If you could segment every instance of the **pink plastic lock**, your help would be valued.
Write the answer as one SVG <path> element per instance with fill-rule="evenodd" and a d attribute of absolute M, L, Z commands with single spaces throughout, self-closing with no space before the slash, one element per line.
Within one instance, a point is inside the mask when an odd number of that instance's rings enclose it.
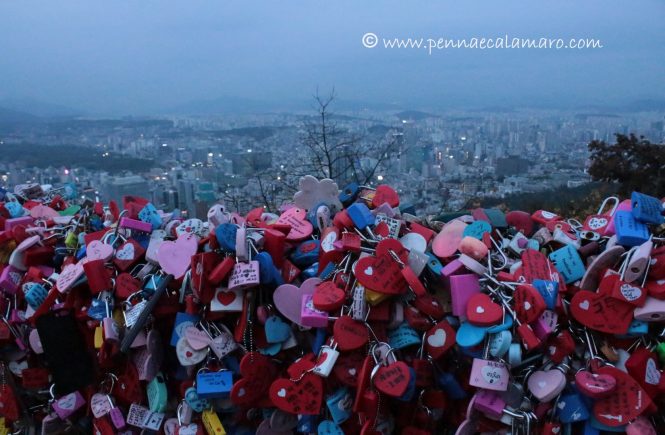
<path fill-rule="evenodd" d="M 549 310 L 545 310 L 537 320 L 533 324 L 533 329 L 535 333 L 539 340 L 544 341 L 549 335 L 553 333 L 556 328 L 558 324 L 558 315 L 553 311 Z"/>
<path fill-rule="evenodd" d="M 605 232 L 604 236 L 611 236 L 616 234 L 614 219 L 618 211 L 632 211 L 632 202 L 629 198 L 620 203 L 610 218 L 610 221 Z"/>
<path fill-rule="evenodd" d="M 320 328 L 328 326 L 328 313 L 318 310 L 313 306 L 312 295 L 308 294 L 302 295 L 301 316 L 301 324 L 304 326 L 315 327 Z"/>
<path fill-rule="evenodd" d="M 7 293 L 11 294 L 15 294 L 18 289 L 18 286 L 22 278 L 23 273 L 11 265 L 7 265 L 3 270 L 0 276 L 0 289 Z"/>
<path fill-rule="evenodd" d="M 453 313 L 455 316 L 466 317 L 466 307 L 469 299 L 475 294 L 480 293 L 479 277 L 474 274 L 464 274 L 462 275 L 454 275 L 450 277 L 450 285 L 452 308 Z"/>
<path fill-rule="evenodd" d="M 151 233 L 152 231 L 152 224 L 150 223 L 137 220 L 129 218 L 124 217 L 120 219 L 119 227 L 125 228 L 142 232 Z"/>
<path fill-rule="evenodd" d="M 500 362 L 474 358 L 470 375 L 469 384 L 476 387 L 489 390 L 500 391 L 506 391 L 508 387 L 508 381 L 510 376 L 505 364 Z"/>
<path fill-rule="evenodd" d="M 493 391 L 485 389 L 480 389 L 475 395 L 473 399 L 473 407 L 484 414 L 488 417 L 497 420 L 501 417 L 506 406 L 506 403 L 499 394 Z"/>
<path fill-rule="evenodd" d="M 23 216 L 16 218 L 8 219 L 5 221 L 4 228 L 5 231 L 10 231 L 16 227 L 20 225 L 24 225 L 27 226 L 31 224 L 35 220 L 30 216 Z"/>
<path fill-rule="evenodd" d="M 54 401 L 52 406 L 55 413 L 62 419 L 66 419 L 79 409 L 85 405 L 85 400 L 81 394 L 77 391 L 66 395 Z"/>

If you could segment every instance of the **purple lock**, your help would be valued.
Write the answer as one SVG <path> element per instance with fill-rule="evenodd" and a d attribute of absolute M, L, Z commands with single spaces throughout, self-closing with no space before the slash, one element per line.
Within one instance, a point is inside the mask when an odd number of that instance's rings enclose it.
<path fill-rule="evenodd" d="M 497 420 L 502 416 L 506 403 L 497 392 L 485 389 L 481 389 L 476 392 L 473 401 L 473 407 L 484 414 L 488 417 Z"/>
<path fill-rule="evenodd" d="M 11 294 L 15 294 L 18 289 L 19 284 L 23 277 L 23 273 L 9 264 L 3 270 L 0 276 L 0 289 L 7 293 Z"/>
<path fill-rule="evenodd" d="M 469 299 L 475 294 L 480 293 L 481 289 L 480 288 L 478 275 L 474 274 L 465 274 L 461 275 L 454 275 L 450 277 L 450 286 L 452 307 L 453 315 L 466 318 L 466 307 Z"/>
<path fill-rule="evenodd" d="M 124 217 L 120 219 L 120 227 L 138 231 L 141 232 L 152 233 L 152 224 L 148 222 L 145 222 L 134 219 Z"/>
<path fill-rule="evenodd" d="M 533 328 L 534 332 L 540 341 L 544 341 L 549 335 L 553 333 L 556 328 L 558 324 L 558 315 L 553 311 L 549 310 L 545 310 L 537 320 L 533 324 Z"/>
<path fill-rule="evenodd" d="M 23 216 L 18 218 L 6 219 L 4 227 L 5 231 L 10 231 L 14 228 L 20 225 L 30 226 L 29 225 L 35 220 L 30 216 Z"/>
<path fill-rule="evenodd" d="M 312 295 L 307 294 L 302 296 L 301 309 L 301 322 L 303 326 L 307 326 L 321 328 L 327 327 L 329 319 L 328 318 L 328 313 L 318 310 L 313 306 Z"/>
<path fill-rule="evenodd" d="M 77 391 L 66 395 L 54 401 L 52 405 L 54 411 L 62 420 L 66 419 L 79 409 L 85 405 L 85 400 L 81 394 Z"/>
<path fill-rule="evenodd" d="M 444 266 L 441 271 L 442 276 L 445 278 L 455 275 L 460 274 L 464 272 L 464 265 L 457 258 Z"/>

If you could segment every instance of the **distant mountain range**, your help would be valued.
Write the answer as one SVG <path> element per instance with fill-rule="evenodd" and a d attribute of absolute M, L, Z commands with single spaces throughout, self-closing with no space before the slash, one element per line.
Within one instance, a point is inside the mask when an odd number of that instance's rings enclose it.
<path fill-rule="evenodd" d="M 310 114 L 315 105 L 314 101 L 310 99 L 276 100 L 253 99 L 234 96 L 225 96 L 217 98 L 191 101 L 167 108 L 152 110 L 149 116 L 180 115 L 190 115 L 199 116 L 223 114 L 259 114 L 284 112 Z M 8 99 L 0 100 L 0 123 L 31 123 L 66 118 L 74 118 L 83 116 L 98 117 L 93 113 L 87 113 L 81 110 L 57 104 L 27 98 L 25 99 Z M 339 116 L 346 116 L 339 112 L 386 111 L 395 111 L 395 116 L 401 119 L 412 119 L 417 120 L 440 116 L 432 113 L 447 108 L 443 102 L 439 108 L 432 104 L 418 111 L 408 108 L 416 105 L 396 102 L 370 102 L 355 100 L 348 100 L 341 97 L 335 100 L 332 109 Z M 665 99 L 655 98 L 636 100 L 622 104 L 599 105 L 595 104 L 583 104 L 576 107 L 558 107 L 558 109 L 583 110 L 589 113 L 597 112 L 602 113 L 622 112 L 665 111 Z M 485 106 L 487 107 L 462 108 L 470 111 L 491 112 L 509 112 L 530 107 Z M 537 109 L 546 109 L 546 107 L 533 107 Z"/>

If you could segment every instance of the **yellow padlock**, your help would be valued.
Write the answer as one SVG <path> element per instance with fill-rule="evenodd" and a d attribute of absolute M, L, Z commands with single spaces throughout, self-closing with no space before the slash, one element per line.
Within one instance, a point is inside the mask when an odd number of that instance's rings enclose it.
<path fill-rule="evenodd" d="M 226 435 L 226 432 L 217 414 L 212 409 L 208 409 L 203 411 L 202 416 L 202 420 L 205 428 L 208 435 Z"/>
<path fill-rule="evenodd" d="M 370 290 L 366 288 L 365 289 L 365 298 L 368 303 L 372 306 L 374 306 L 382 302 L 390 296 Z"/>
<path fill-rule="evenodd" d="M 99 350 L 102 346 L 103 342 L 103 327 L 100 325 L 95 328 L 94 335 L 94 347 Z"/>

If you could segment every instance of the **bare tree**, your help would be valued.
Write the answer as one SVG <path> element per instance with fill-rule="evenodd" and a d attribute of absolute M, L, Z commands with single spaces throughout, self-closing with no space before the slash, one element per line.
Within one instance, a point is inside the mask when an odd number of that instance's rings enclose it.
<path fill-rule="evenodd" d="M 301 166 L 300 175 L 310 174 L 320 178 L 331 178 L 341 185 L 354 181 L 362 185 L 367 184 L 371 181 L 377 171 L 390 157 L 397 147 L 396 141 L 392 137 L 388 140 L 384 139 L 368 142 L 365 137 L 351 133 L 340 127 L 330 108 L 337 95 L 333 88 L 328 96 L 323 97 L 317 92 L 314 97 L 316 116 L 304 121 L 302 142 L 308 151 L 309 161 Z M 364 158 L 370 163 L 365 166 L 361 163 Z"/>

